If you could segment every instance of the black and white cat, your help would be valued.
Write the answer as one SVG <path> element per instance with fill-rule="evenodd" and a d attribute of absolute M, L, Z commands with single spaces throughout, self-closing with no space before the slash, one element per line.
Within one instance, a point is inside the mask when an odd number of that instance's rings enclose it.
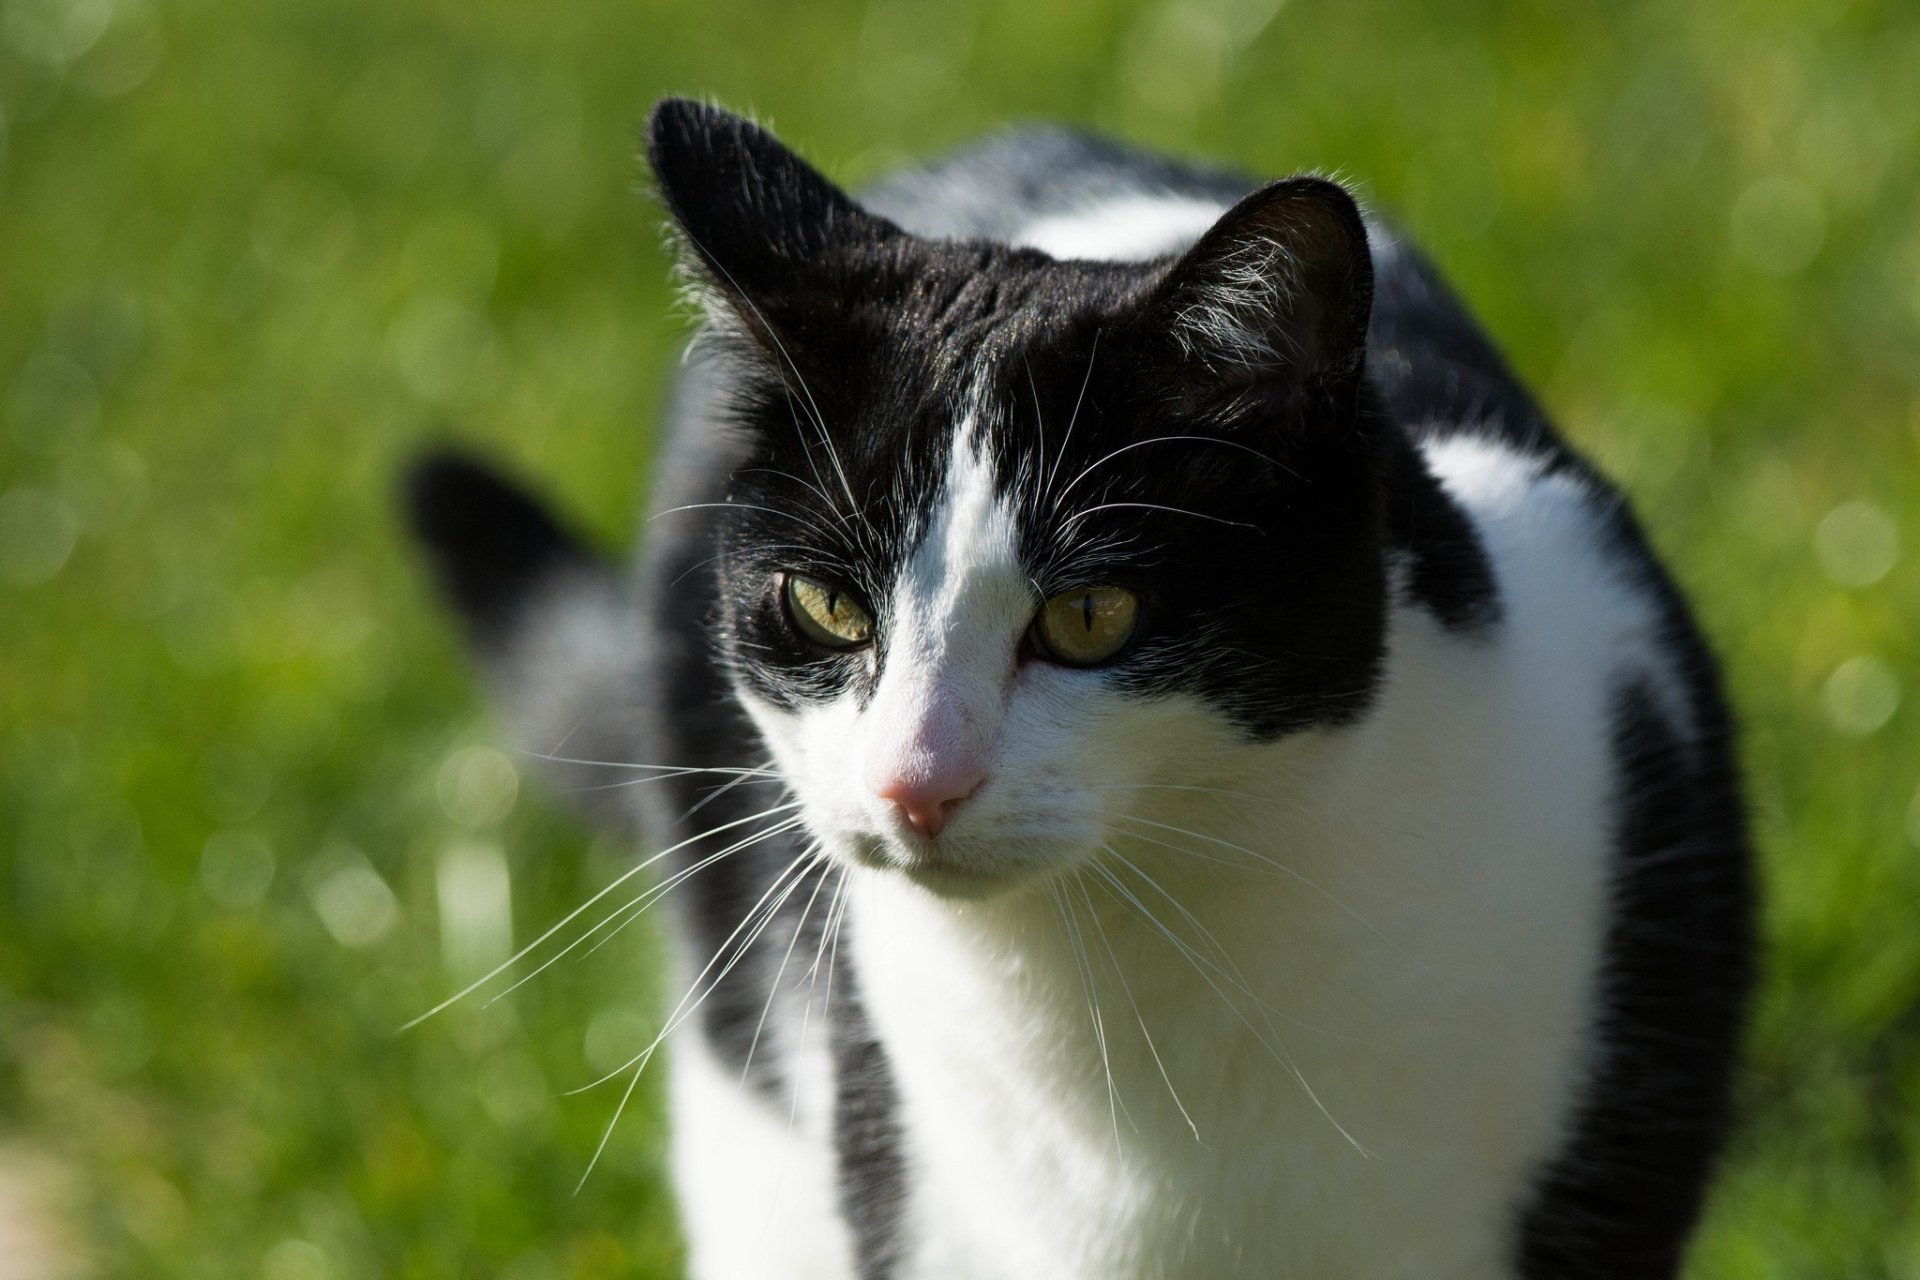
<path fill-rule="evenodd" d="M 1618 493 L 1566 446 L 1429 265 L 1329 180 L 1253 183 L 1060 131 L 1011 133 L 850 199 L 759 127 L 716 108 L 673 100 L 652 115 L 648 152 L 707 321 L 683 380 L 640 568 L 631 580 L 586 551 L 532 501 L 472 462 L 441 456 L 414 473 L 414 520 L 524 737 L 602 815 L 665 846 L 692 1021 L 670 1041 L 676 1175 L 697 1278 L 1666 1277 L 1675 1274 L 1721 1134 L 1752 958 L 1752 886 L 1728 720 L 1712 658 Z"/>

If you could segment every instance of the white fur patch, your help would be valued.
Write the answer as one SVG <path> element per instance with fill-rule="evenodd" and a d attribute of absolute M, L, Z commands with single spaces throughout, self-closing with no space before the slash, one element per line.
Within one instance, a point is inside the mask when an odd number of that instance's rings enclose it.
<path fill-rule="evenodd" d="M 1039 249 L 1057 259 L 1140 261 L 1180 251 L 1190 245 L 1217 220 L 1226 207 L 1217 202 L 1186 197 L 1142 194 L 1118 198 L 1069 214 L 1055 215 L 1037 220 L 1013 237 L 1014 244 Z"/>
<path fill-rule="evenodd" d="M 675 1035 L 671 1045 L 672 1163 L 689 1255 L 688 1275 L 694 1280 L 762 1280 L 775 1276 L 797 1280 L 845 1280 L 853 1275 L 851 1243 L 839 1210 L 829 1111 L 816 1089 L 806 1089 L 791 1115 L 743 1088 L 739 1074 L 720 1065 L 697 1032 Z M 815 1011 L 808 1054 L 792 1060 L 824 1064 L 827 1027 Z"/>

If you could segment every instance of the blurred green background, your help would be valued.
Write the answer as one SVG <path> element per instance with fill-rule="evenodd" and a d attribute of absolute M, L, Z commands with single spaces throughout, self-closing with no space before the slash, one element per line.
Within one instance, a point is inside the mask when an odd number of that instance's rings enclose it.
<path fill-rule="evenodd" d="M 627 539 L 681 330 L 635 152 L 638 124 L 662 92 L 694 92 L 761 113 L 833 174 L 854 182 L 1014 119 L 1061 118 L 1267 174 L 1335 169 L 1427 243 L 1576 440 L 1626 482 L 1730 663 L 1768 884 L 1769 961 L 1735 1146 L 1692 1269 L 1703 1277 L 1920 1277 L 1920 677 L 1913 624 L 1920 607 L 1920 6 L 1893 0 L 1671 0 L 1613 5 L 1226 0 L 1110 4 L 582 0 L 559 6 L 484 0 L 0 0 L 0 1222 L 58 1227 L 74 1274 L 110 1277 L 655 1277 L 678 1271 L 658 1100 L 645 1089 L 581 1193 L 573 1193 L 618 1093 L 563 1094 L 625 1058 L 659 1021 L 658 939 L 643 928 L 488 1007 L 471 1001 L 403 1036 L 394 1029 L 561 916 L 626 864 L 518 775 L 400 538 L 390 501 L 395 470 L 429 439 L 473 439 L 557 491 L 612 546 Z"/>

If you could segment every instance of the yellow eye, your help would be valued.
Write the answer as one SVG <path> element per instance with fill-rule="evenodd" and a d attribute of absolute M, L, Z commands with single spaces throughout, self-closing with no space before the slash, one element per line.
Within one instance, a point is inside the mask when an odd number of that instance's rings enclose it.
<path fill-rule="evenodd" d="M 789 613 L 798 629 L 809 639 L 827 648 L 848 649 L 864 644 L 872 637 L 873 624 L 870 615 L 848 590 L 796 574 L 787 574 L 785 580 L 785 593 Z"/>
<path fill-rule="evenodd" d="M 1131 637 L 1137 621 L 1139 602 L 1135 594 L 1118 587 L 1095 586 L 1072 589 L 1048 600 L 1035 620 L 1034 634 L 1039 646 L 1048 657 L 1069 665 L 1093 665 L 1115 656 Z"/>

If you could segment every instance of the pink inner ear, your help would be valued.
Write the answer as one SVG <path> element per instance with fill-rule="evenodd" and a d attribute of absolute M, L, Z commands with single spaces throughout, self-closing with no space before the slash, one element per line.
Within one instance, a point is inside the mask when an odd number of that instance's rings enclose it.
<path fill-rule="evenodd" d="M 877 797 L 894 803 L 906 823 L 925 838 L 935 838 L 951 818 L 953 810 L 979 787 L 985 776 L 985 755 L 963 712 L 954 704 L 937 698 L 906 725 L 881 731 L 867 762 L 867 784 Z"/>

